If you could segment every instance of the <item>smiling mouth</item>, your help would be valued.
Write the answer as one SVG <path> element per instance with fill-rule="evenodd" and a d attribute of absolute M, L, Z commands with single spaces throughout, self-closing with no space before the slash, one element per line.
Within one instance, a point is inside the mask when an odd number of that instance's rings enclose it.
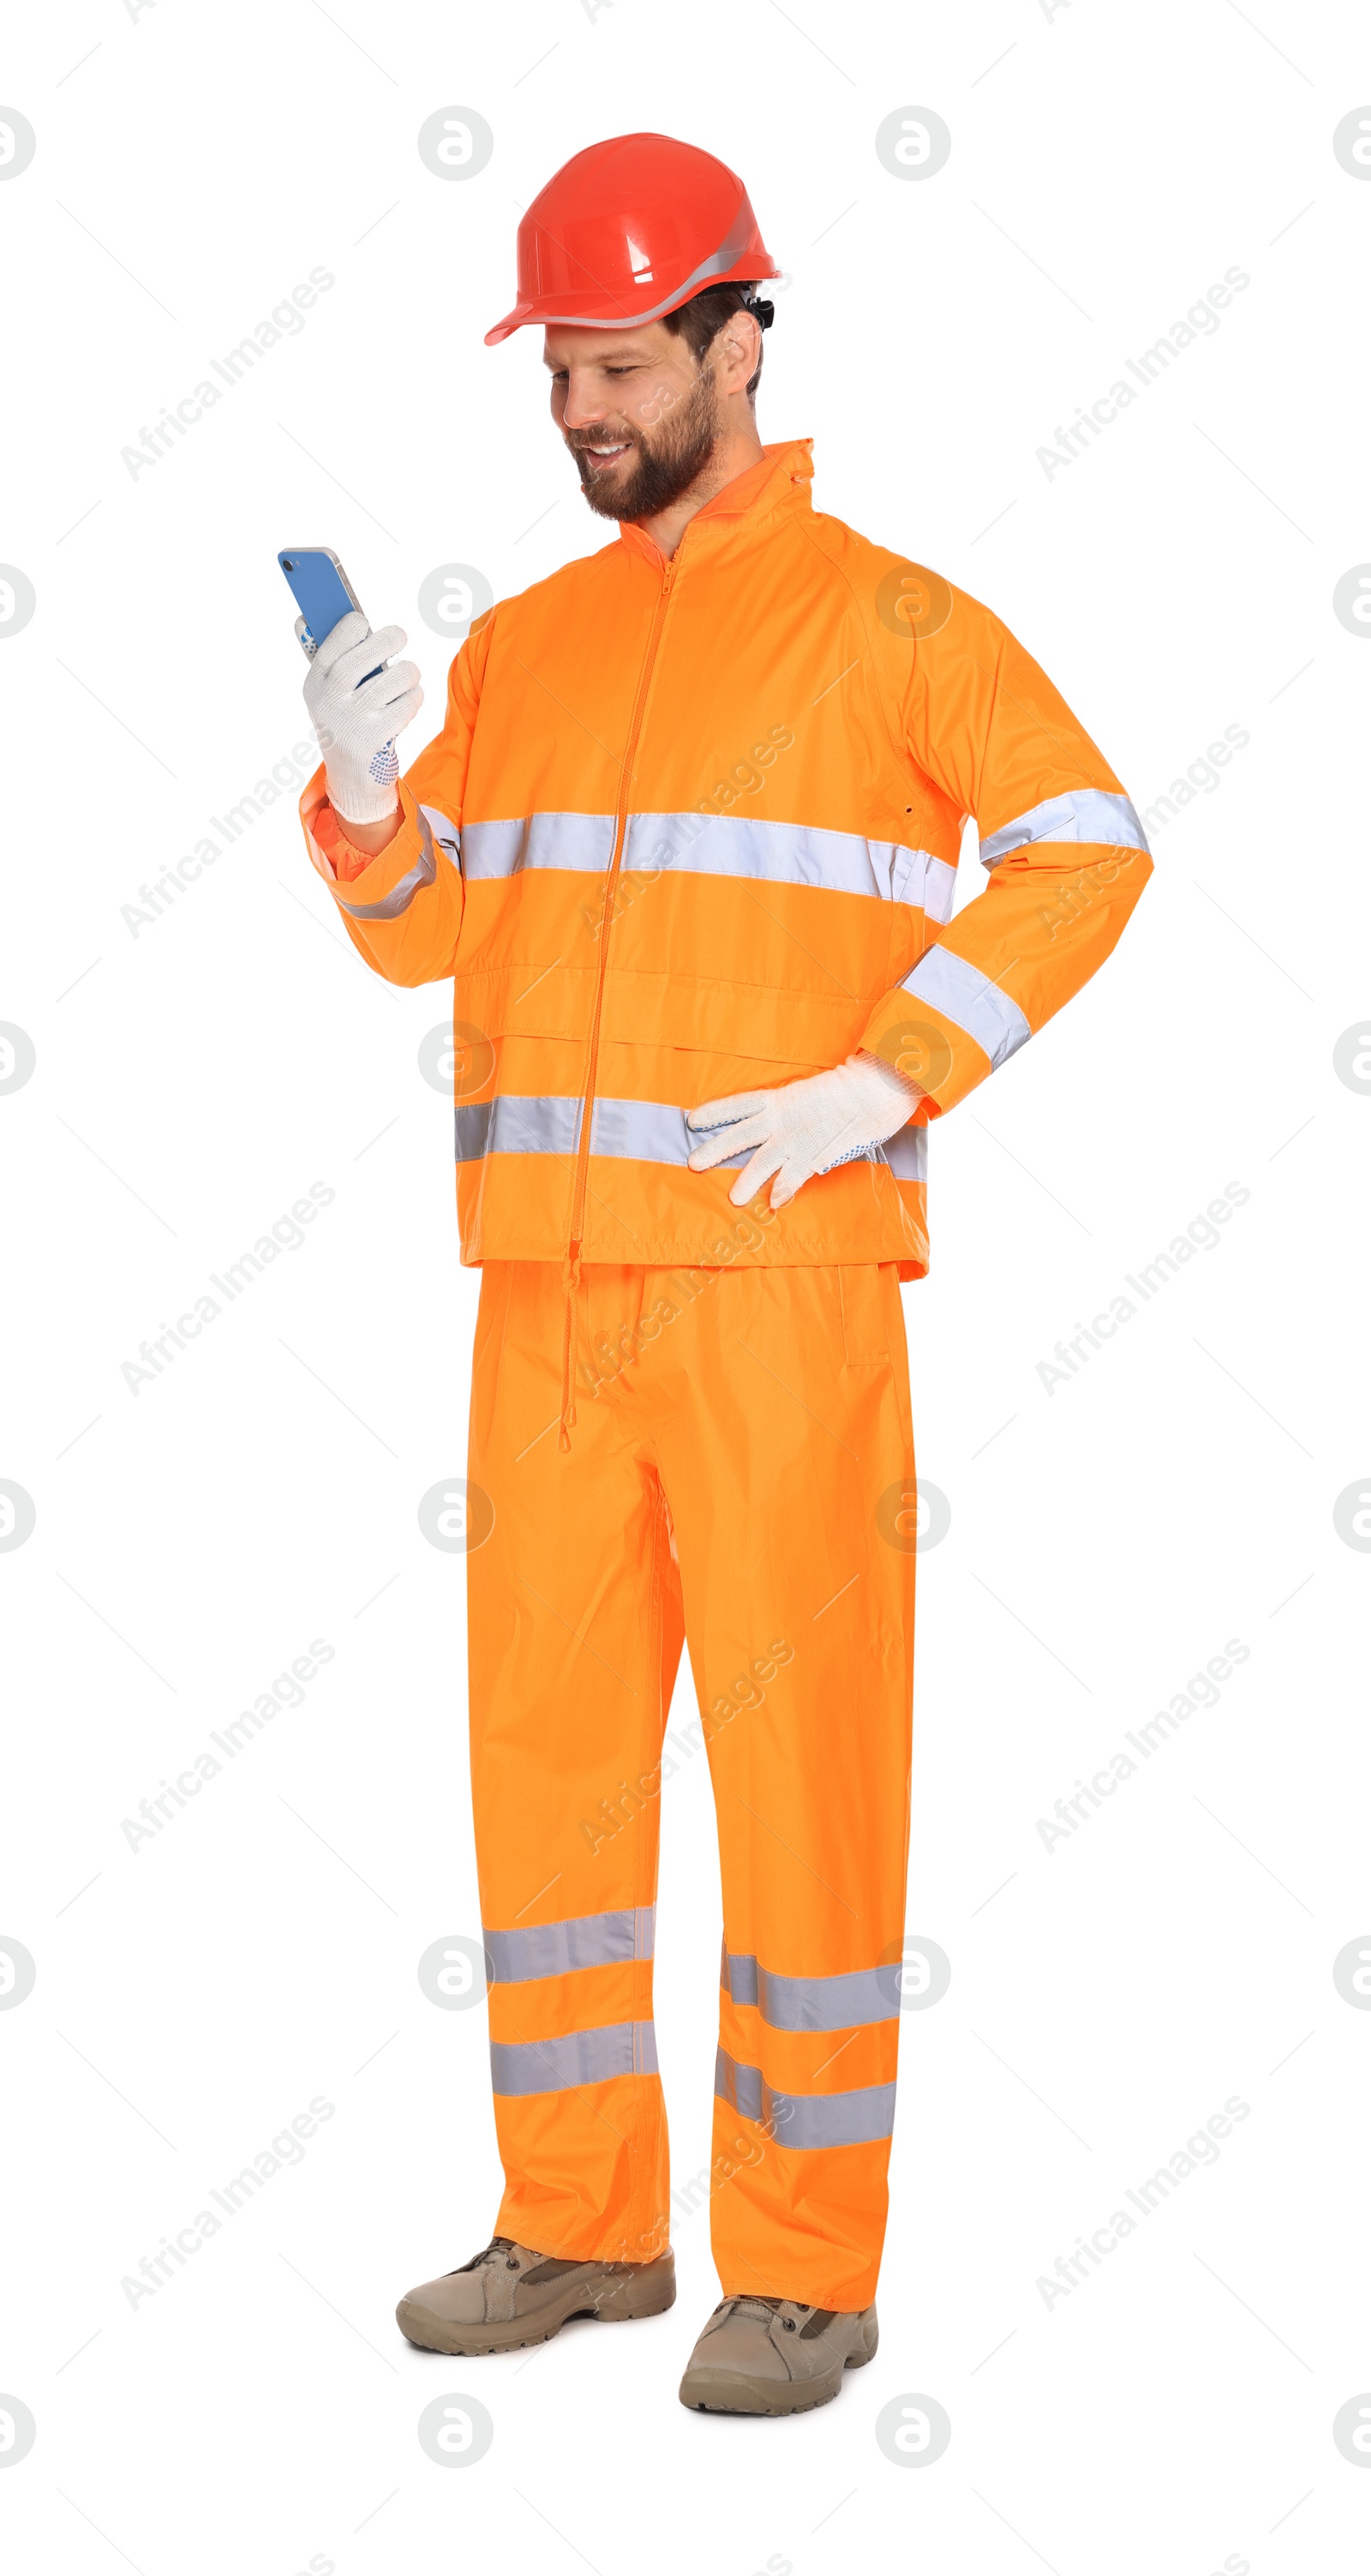
<path fill-rule="evenodd" d="M 603 470 L 621 456 L 629 452 L 629 442 L 588 445 L 580 450 L 581 455 L 591 461 L 597 470 Z"/>

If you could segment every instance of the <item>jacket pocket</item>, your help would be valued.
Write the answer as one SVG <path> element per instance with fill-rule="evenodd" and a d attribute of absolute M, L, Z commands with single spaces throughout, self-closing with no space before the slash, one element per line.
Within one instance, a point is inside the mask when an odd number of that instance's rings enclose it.
<path fill-rule="evenodd" d="M 841 1309 L 845 1358 L 850 1367 L 885 1364 L 890 1358 L 889 1310 L 884 1277 L 885 1264 L 841 1264 L 837 1271 Z"/>

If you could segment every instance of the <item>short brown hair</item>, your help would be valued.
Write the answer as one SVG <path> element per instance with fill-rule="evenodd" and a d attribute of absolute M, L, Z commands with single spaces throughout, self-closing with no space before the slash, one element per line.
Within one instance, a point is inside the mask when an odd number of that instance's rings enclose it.
<path fill-rule="evenodd" d="M 756 291 L 754 284 L 729 282 L 703 291 L 662 318 L 666 328 L 675 335 L 684 337 L 699 365 L 719 332 L 732 317 L 742 310 L 754 310 Z M 746 388 L 748 399 L 754 400 L 762 369 L 762 356 L 760 351 L 757 366 Z"/>

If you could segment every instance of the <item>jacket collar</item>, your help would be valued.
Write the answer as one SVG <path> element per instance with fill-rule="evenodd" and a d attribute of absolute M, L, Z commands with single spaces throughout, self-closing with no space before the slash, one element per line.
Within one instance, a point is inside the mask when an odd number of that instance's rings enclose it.
<path fill-rule="evenodd" d="M 779 512 L 812 508 L 810 486 L 813 474 L 812 439 L 806 438 L 765 446 L 760 460 L 725 486 L 689 522 L 677 552 L 678 559 L 685 545 L 698 552 L 702 540 L 711 547 L 719 538 L 736 533 L 746 523 L 749 534 L 772 521 Z M 658 567 L 664 560 L 655 542 L 636 523 L 622 522 L 619 528 L 620 541 Z"/>

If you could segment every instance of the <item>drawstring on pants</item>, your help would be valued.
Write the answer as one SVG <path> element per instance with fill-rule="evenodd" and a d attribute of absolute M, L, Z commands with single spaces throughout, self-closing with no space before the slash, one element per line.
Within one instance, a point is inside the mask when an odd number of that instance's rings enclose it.
<path fill-rule="evenodd" d="M 565 1455 L 571 1448 L 570 1434 L 576 1423 L 574 1382 L 575 1328 L 575 1297 L 580 1284 L 580 1253 L 578 1245 L 568 1252 L 562 1266 L 562 1282 L 565 1292 L 559 1449 Z"/>

